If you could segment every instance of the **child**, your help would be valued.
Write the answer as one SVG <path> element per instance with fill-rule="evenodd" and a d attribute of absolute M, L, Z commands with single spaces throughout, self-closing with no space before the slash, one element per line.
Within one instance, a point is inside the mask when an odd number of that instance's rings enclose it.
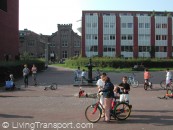
<path fill-rule="evenodd" d="M 81 82 L 83 83 L 84 80 L 88 80 L 86 78 L 86 74 L 85 69 L 83 69 L 81 75 Z"/>
<path fill-rule="evenodd" d="M 124 76 L 122 80 L 122 83 L 120 83 L 117 89 L 118 92 L 119 90 L 120 96 L 120 102 L 125 102 L 129 103 L 129 96 L 130 86 L 127 82 L 127 76 Z"/>
<path fill-rule="evenodd" d="M 147 68 L 146 68 L 144 72 L 144 79 L 145 83 L 148 83 L 150 78 L 151 78 L 151 75 Z"/>

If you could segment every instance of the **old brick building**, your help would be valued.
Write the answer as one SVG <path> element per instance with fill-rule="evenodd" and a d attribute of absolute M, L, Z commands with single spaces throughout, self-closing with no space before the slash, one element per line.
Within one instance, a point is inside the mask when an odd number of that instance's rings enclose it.
<path fill-rule="evenodd" d="M 19 52 L 18 50 L 19 46 L 18 47 L 19 41 L 18 29 L 19 23 L 19 0 L 0 0 L 0 61 L 7 60 L 14 60 L 16 56 L 17 56 Z"/>
<path fill-rule="evenodd" d="M 25 52 L 29 53 L 31 56 L 36 57 L 42 57 L 46 54 L 45 53 L 46 44 L 48 44 L 48 56 L 50 60 L 52 56 L 56 60 L 58 61 L 62 59 L 64 60 L 67 58 L 75 56 L 79 56 L 81 52 L 81 36 L 80 36 L 72 30 L 72 24 L 58 24 L 58 31 L 49 36 L 48 36 L 37 34 L 31 31 L 26 29 L 24 30 L 20 30 L 20 43 L 19 48 L 20 54 L 23 54 Z"/>
<path fill-rule="evenodd" d="M 22 30 L 19 31 L 20 37 L 19 51 L 22 56 L 24 53 L 28 53 L 30 56 L 35 57 L 43 57 L 45 54 L 45 44 L 47 44 L 48 36 L 41 35 L 26 29 Z"/>
<path fill-rule="evenodd" d="M 64 59 L 75 56 L 79 56 L 81 52 L 81 36 L 80 36 L 72 30 L 72 24 L 58 24 L 58 31 L 52 34 L 49 38 L 49 54 L 54 53 L 57 60 Z"/>

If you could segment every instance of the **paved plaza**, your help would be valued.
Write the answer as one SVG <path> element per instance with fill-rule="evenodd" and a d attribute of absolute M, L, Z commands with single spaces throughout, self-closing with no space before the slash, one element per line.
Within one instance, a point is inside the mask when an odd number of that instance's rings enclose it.
<path fill-rule="evenodd" d="M 151 79 L 154 85 L 152 90 L 145 91 L 142 84 L 143 82 L 143 72 L 136 72 L 136 78 L 140 81 L 140 86 L 137 88 L 131 88 L 130 95 L 130 104 L 132 104 L 132 111 L 130 116 L 127 120 L 123 121 L 111 120 L 111 123 L 105 123 L 102 118 L 98 123 L 91 124 L 86 120 L 85 115 L 85 110 L 88 105 L 97 101 L 97 99 L 83 98 L 78 98 L 77 95 L 79 90 L 79 86 L 73 86 L 73 70 L 50 66 L 47 70 L 38 74 L 38 82 L 40 84 L 36 87 L 33 86 L 31 76 L 29 79 L 29 87 L 24 89 L 23 84 L 23 80 L 21 79 L 16 82 L 16 86 L 22 86 L 21 90 L 13 91 L 0 91 L 0 130 L 78 130 L 134 130 L 173 130 L 173 99 L 164 100 L 156 98 L 159 96 L 164 96 L 165 91 L 160 88 L 159 82 L 165 78 L 165 72 L 152 72 L 153 78 Z M 127 76 L 132 74 L 128 73 L 123 73 L 109 72 L 108 74 L 114 84 L 120 83 L 122 76 L 127 75 Z M 44 90 L 44 84 L 49 84 L 55 82 L 59 85 L 57 90 Z M 97 92 L 97 87 L 85 86 L 82 88 L 88 93 L 92 93 Z M 54 127 L 47 126 L 54 123 Z M 59 129 L 55 127 L 58 125 Z"/>

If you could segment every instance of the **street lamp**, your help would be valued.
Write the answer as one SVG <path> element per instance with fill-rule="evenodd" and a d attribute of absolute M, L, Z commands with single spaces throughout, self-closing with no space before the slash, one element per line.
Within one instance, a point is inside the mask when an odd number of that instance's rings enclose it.
<path fill-rule="evenodd" d="M 45 67 L 48 68 L 49 56 L 49 43 L 45 43 Z"/>

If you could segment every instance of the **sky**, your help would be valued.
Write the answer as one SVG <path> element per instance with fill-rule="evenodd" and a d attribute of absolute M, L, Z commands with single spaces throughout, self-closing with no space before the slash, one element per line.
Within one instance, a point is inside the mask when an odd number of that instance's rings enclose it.
<path fill-rule="evenodd" d="M 80 34 L 77 30 L 77 28 L 81 26 L 81 22 L 78 20 L 81 20 L 82 14 L 82 10 L 112 10 L 117 11 L 115 10 L 124 11 L 169 11 L 173 12 L 173 0 L 19 0 L 19 30 L 27 29 L 37 33 L 39 34 L 50 35 L 58 30 L 57 28 L 57 24 L 72 24 L 72 27 L 74 31 L 80 35 Z"/>

